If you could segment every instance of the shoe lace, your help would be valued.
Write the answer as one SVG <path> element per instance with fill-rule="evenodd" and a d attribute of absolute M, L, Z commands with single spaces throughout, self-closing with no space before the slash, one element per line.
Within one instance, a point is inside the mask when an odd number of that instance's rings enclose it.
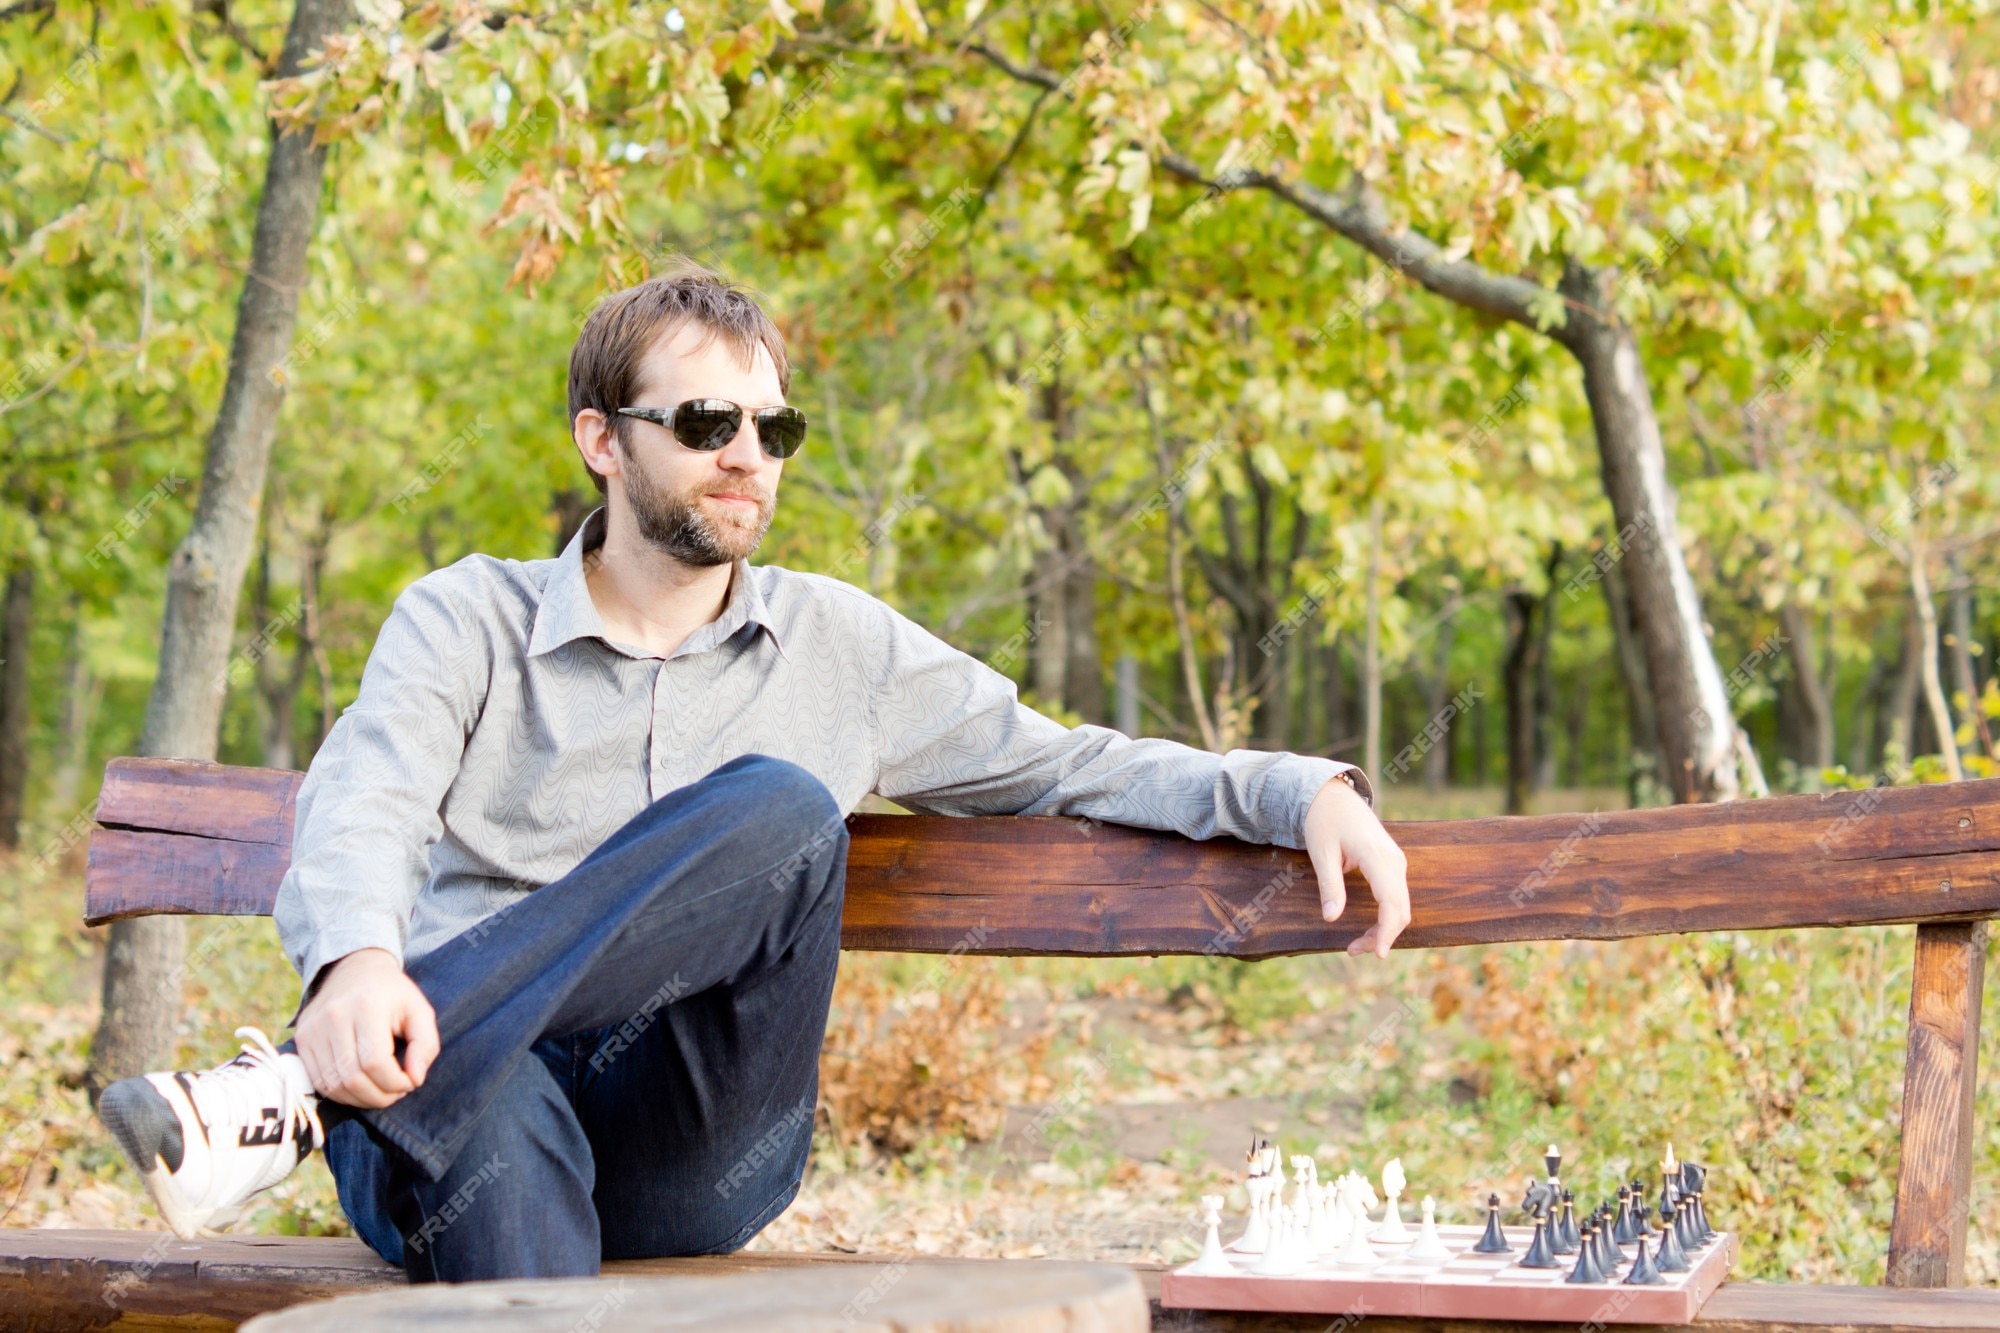
<path fill-rule="evenodd" d="M 304 1125 L 312 1128 L 314 1146 L 324 1143 L 324 1132 L 317 1110 L 317 1096 L 303 1094 L 285 1074 L 280 1053 L 262 1030 L 251 1025 L 237 1028 L 234 1035 L 244 1040 L 242 1053 L 193 1082 L 193 1093 L 207 1122 L 246 1125 L 260 1123 L 268 1101 L 268 1080 L 275 1079 L 279 1087 L 279 1109 L 288 1143 Z"/>

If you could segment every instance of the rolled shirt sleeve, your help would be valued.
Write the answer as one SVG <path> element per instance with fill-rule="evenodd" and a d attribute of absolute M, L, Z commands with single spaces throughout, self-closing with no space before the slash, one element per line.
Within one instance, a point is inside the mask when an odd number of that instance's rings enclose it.
<path fill-rule="evenodd" d="M 439 809 L 457 773 L 492 670 L 489 646 L 477 619 L 455 604 L 438 574 L 416 581 L 399 596 L 369 656 L 355 702 L 342 713 L 316 753 L 297 797 L 292 861 L 278 891 L 273 914 L 283 947 L 301 976 L 301 1011 L 322 967 L 361 948 L 382 948 L 402 960 L 412 908 L 428 877 L 429 850 L 444 831 Z"/>
<path fill-rule="evenodd" d="M 1097 821 L 1179 832 L 1197 840 L 1222 835 L 1301 850 L 1306 811 L 1327 781 L 1351 771 L 1357 790 L 1373 805 L 1372 789 L 1357 765 L 1288 753 L 1236 749 L 1220 755 L 1161 738 L 1133 739 L 1101 725 L 1066 727 L 1020 703 L 1013 681 L 880 603 L 884 615 L 880 635 L 880 674 L 873 692 L 878 794 L 918 812 L 965 816 L 1007 814 L 1084 816 Z"/>

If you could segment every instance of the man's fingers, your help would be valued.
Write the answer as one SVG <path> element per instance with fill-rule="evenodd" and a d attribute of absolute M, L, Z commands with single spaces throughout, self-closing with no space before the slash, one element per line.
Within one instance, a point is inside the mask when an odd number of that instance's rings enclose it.
<path fill-rule="evenodd" d="M 1344 911 L 1346 903 L 1346 893 L 1343 877 L 1336 875 L 1320 877 L 1320 893 L 1322 901 L 1322 914 L 1325 921 L 1332 922 L 1338 919 Z"/>
<path fill-rule="evenodd" d="M 1400 849 L 1390 843 L 1386 846 L 1372 848 L 1362 859 L 1361 869 L 1377 902 L 1377 922 L 1351 947 L 1350 952 L 1373 951 L 1379 958 L 1386 959 L 1395 940 L 1410 921 L 1411 914 L 1407 881 L 1407 859 Z"/>
<path fill-rule="evenodd" d="M 419 1086 L 423 1083 L 429 1068 L 441 1049 L 441 1044 L 433 1008 L 420 995 L 412 998 L 405 1009 L 399 1029 L 406 1042 L 404 1058 L 406 1071 L 413 1086 Z"/>
<path fill-rule="evenodd" d="M 356 1030 L 356 1053 L 360 1072 L 384 1094 L 400 1094 L 415 1086 L 395 1059 L 393 1027 L 386 1018 L 368 1014 L 361 1021 Z"/>

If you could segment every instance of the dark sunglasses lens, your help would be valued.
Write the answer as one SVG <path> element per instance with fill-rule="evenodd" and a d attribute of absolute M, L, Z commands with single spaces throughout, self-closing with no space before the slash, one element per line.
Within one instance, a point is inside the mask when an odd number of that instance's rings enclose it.
<path fill-rule="evenodd" d="M 699 400 L 684 404 L 678 409 L 674 424 L 675 437 L 684 446 L 697 451 L 712 452 L 726 447 L 738 432 L 742 419 L 741 411 L 735 405 L 715 400 Z"/>
<path fill-rule="evenodd" d="M 776 458 L 788 458 L 797 453 L 804 443 L 807 423 L 803 413 L 793 408 L 779 408 L 760 413 L 757 418 L 760 439 L 767 453 Z"/>

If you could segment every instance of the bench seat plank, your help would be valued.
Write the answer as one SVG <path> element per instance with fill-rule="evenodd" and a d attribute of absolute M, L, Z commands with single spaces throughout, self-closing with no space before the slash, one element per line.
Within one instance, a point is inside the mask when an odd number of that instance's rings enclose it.
<path fill-rule="evenodd" d="M 247 1236 L 186 1243 L 164 1233 L 91 1230 L 0 1230 L 0 1322 L 11 1328 L 64 1329 L 100 1326 L 115 1317 L 192 1329 L 227 1328 L 256 1314 L 311 1300 L 402 1285 L 403 1273 L 381 1261 L 359 1239 Z M 1887 1333 L 2000 1333 L 2000 1290 L 1962 1290 L 1922 1292 L 1875 1287 L 1729 1283 L 1715 1294 L 1693 1327 L 1703 1333 L 1830 1333 L 1835 1329 Z M 757 1251 L 686 1259 L 611 1261 L 603 1267 L 607 1280 L 626 1274 L 718 1275 L 808 1264 L 889 1264 L 901 1262 L 968 1262 L 942 1257 Z M 1153 1306 L 1156 1328 L 1192 1333 L 1321 1333 L 1325 1317 L 1159 1310 L 1157 1304 L 1160 1264 L 1134 1264 Z M 1365 1326 L 1380 1333 L 1551 1333 L 1549 1323 L 1435 1321 L 1370 1316 Z M 1635 1333 L 1664 1333 L 1653 1326 L 1618 1325 Z M 989 1260 L 1029 1267 L 1039 1261 Z"/>
<path fill-rule="evenodd" d="M 1959 921 L 2000 915 L 2000 778 L 1967 782 L 1617 812 L 1388 824 L 1409 859 L 1416 909 L 1400 946 L 1420 947 L 1785 927 Z M 996 954 L 1140 955 L 1214 953 L 1248 959 L 1341 949 L 1373 921 L 1374 904 L 1359 874 L 1348 877 L 1349 911 L 1331 928 L 1320 919 L 1316 881 L 1304 853 L 1221 838 L 1206 841 L 1070 818 L 853 815 L 842 943 L 855 949 Z M 94 924 L 150 913 L 267 913 L 289 855 L 298 774 L 170 760 L 113 759 L 91 846 L 85 919 Z"/>

